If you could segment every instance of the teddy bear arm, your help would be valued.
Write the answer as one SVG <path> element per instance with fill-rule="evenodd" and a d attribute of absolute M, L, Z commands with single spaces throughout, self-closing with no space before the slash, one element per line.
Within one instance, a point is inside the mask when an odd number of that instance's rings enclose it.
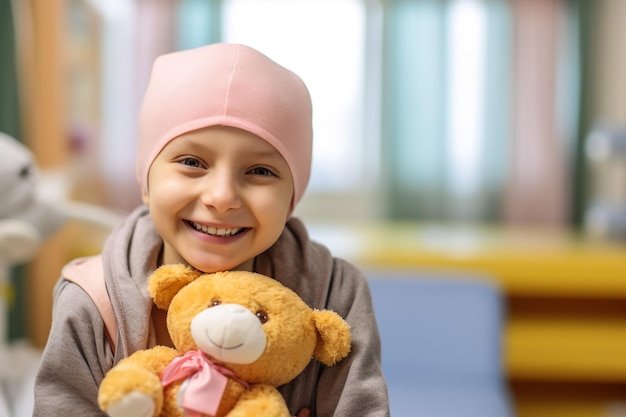
<path fill-rule="evenodd" d="M 283 398 L 277 389 L 271 386 L 262 384 L 258 384 L 253 386 L 250 390 L 244 392 L 235 406 L 226 417 L 256 417 L 260 415 L 271 417 L 292 417 Z"/>
<path fill-rule="evenodd" d="M 105 375 L 99 389 L 98 401 L 102 410 L 110 412 L 116 409 L 124 410 L 121 415 L 130 415 L 128 409 L 144 409 L 149 408 L 150 398 L 153 404 L 153 413 L 134 415 L 141 416 L 154 416 L 159 415 L 163 402 L 163 389 L 159 374 L 178 354 L 176 350 L 166 347 L 158 346 L 151 349 L 138 351 L 121 361 Z M 144 405 L 138 406 L 136 402 L 140 402 Z"/>
<path fill-rule="evenodd" d="M 160 373 L 175 357 L 180 356 L 180 352 L 172 348 L 164 346 L 155 346 L 155 347 L 148 349 L 137 351 L 127 358 L 119 362 L 121 366 L 122 363 L 132 364 L 145 369 L 153 373 Z"/>

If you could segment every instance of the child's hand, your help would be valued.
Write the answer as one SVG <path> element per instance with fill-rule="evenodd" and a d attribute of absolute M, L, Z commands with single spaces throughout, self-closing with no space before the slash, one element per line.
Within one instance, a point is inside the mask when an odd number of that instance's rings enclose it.
<path fill-rule="evenodd" d="M 310 409 L 306 408 L 303 408 L 305 409 L 300 410 L 296 417 L 311 417 L 311 414 Z"/>

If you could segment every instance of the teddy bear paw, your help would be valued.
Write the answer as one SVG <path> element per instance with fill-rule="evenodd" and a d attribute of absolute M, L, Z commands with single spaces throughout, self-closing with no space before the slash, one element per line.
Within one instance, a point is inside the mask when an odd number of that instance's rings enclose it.
<path fill-rule="evenodd" d="M 149 395 L 138 392 L 132 392 L 118 401 L 110 404 L 106 411 L 110 417 L 153 417 L 155 410 L 155 405 L 153 399 Z"/>

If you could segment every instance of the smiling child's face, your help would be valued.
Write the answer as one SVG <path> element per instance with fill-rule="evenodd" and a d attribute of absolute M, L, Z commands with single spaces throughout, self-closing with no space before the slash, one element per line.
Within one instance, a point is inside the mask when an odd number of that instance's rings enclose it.
<path fill-rule="evenodd" d="M 253 258 L 274 244 L 282 232 L 290 212 L 294 187 L 292 177 L 287 163 L 278 151 L 266 141 L 251 133 L 240 129 L 222 126 L 212 126 L 183 134 L 170 142 L 155 159 L 149 171 L 148 188 L 143 194 L 143 201 L 148 206 L 157 231 L 164 240 L 162 264 L 185 263 L 205 272 L 211 272 L 235 269 L 252 269 Z"/>

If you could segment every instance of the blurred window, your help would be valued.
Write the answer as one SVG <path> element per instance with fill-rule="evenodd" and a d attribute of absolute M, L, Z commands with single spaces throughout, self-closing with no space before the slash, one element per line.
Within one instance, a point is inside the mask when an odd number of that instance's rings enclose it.
<path fill-rule="evenodd" d="M 314 144 L 312 173 L 309 192 L 323 191 L 340 192 L 356 188 L 361 184 L 365 170 L 371 168 L 366 161 L 379 161 L 377 155 L 371 156 L 368 152 L 375 152 L 377 146 L 367 146 L 365 94 L 366 66 L 366 6 L 363 0 L 336 0 L 330 1 L 308 0 L 225 0 L 222 6 L 222 39 L 227 42 L 243 43 L 258 49 L 274 60 L 298 74 L 308 86 L 312 97 L 314 113 Z"/>

